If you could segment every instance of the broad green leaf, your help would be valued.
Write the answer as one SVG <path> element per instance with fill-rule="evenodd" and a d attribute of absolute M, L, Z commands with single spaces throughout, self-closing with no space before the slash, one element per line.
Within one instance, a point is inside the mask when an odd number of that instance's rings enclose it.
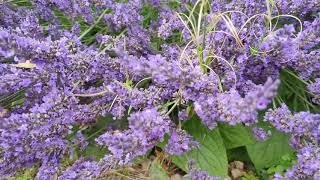
<path fill-rule="evenodd" d="M 152 180 L 169 180 L 169 177 L 161 165 L 157 160 L 154 160 L 151 164 L 149 171 L 149 175 Z"/>
<path fill-rule="evenodd" d="M 287 169 L 292 167 L 296 162 L 296 157 L 295 157 L 291 155 L 287 154 L 283 156 L 282 156 L 280 161 L 278 165 L 274 166 L 270 167 L 272 168 L 267 169 L 267 172 L 268 174 L 273 176 L 276 172 L 281 173 L 283 175 Z"/>
<path fill-rule="evenodd" d="M 269 127 L 266 129 L 270 129 L 272 130 L 272 136 L 267 139 L 269 140 L 257 142 L 255 144 L 247 145 L 247 150 L 248 154 L 256 168 L 259 169 L 266 168 L 279 164 L 281 160 L 281 157 L 287 154 L 292 155 L 293 155 L 294 152 L 292 148 L 290 147 L 289 142 L 289 136 L 276 130 L 277 129 L 271 128 L 269 124 L 264 123 L 262 124 L 261 122 L 260 126 L 263 127 Z"/>
<path fill-rule="evenodd" d="M 226 177 L 228 169 L 227 168 L 228 163 L 226 154 L 226 150 L 224 146 L 222 138 L 218 129 L 210 130 L 204 126 L 201 122 L 197 117 L 193 117 L 193 118 L 185 123 L 183 127 L 200 143 L 200 148 L 194 149 L 187 153 L 179 156 L 173 156 L 172 159 L 175 164 L 179 167 L 185 171 L 187 171 L 187 165 L 189 160 L 193 159 L 201 170 L 208 172 L 209 175 L 213 176 L 217 176 Z"/>
<path fill-rule="evenodd" d="M 245 146 L 241 146 L 241 147 L 234 148 L 232 149 L 228 149 L 227 152 L 228 161 L 230 162 L 234 161 L 251 162 L 251 160 L 248 154 Z"/>
<path fill-rule="evenodd" d="M 255 143 L 251 133 L 241 124 L 238 124 L 234 126 L 229 125 L 225 123 L 219 123 L 219 130 L 221 135 L 223 139 L 223 141 L 227 149 L 229 149 L 247 145 Z"/>

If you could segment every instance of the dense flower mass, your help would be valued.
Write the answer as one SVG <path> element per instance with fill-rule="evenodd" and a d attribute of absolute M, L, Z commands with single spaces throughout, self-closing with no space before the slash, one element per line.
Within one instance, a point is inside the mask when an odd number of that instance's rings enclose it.
<path fill-rule="evenodd" d="M 320 165 L 319 167 L 320 161 L 319 153 L 320 149 L 318 145 L 320 141 L 320 114 L 313 114 L 309 112 L 301 112 L 292 114 L 292 113 L 284 103 L 280 108 L 268 111 L 263 119 L 270 121 L 278 130 L 292 134 L 291 141 L 291 146 L 298 151 L 298 164 L 294 165 L 291 169 L 286 172 L 284 177 L 277 174 L 278 178 L 289 179 L 305 179 L 312 176 L 315 180 L 319 177 Z"/>
<path fill-rule="evenodd" d="M 176 155 L 180 155 L 191 150 L 193 148 L 195 148 L 199 146 L 197 142 L 193 140 L 191 136 L 186 132 L 182 130 L 178 130 L 170 133 L 170 137 L 168 141 L 168 143 L 165 148 L 165 151 L 170 154 Z"/>
<path fill-rule="evenodd" d="M 202 99 L 200 98 L 195 101 L 195 110 L 207 126 L 212 129 L 216 126 L 216 120 L 220 121 L 227 122 L 231 125 L 234 125 L 238 123 L 243 123 L 249 125 L 258 122 L 258 115 L 257 110 L 265 109 L 268 104 L 275 94 L 279 83 L 279 81 L 272 81 L 272 79 L 268 79 L 266 83 L 262 86 L 257 86 L 247 93 L 247 95 L 243 98 L 237 91 L 233 89 L 227 92 L 218 93 L 214 96 L 209 96 Z"/>
<path fill-rule="evenodd" d="M 266 141 L 272 134 L 257 126 L 264 112 L 263 120 L 282 132 L 291 134 L 290 144 L 297 152 L 298 162 L 283 174 L 275 173 L 275 179 L 320 179 L 320 154 L 320 117 L 319 113 L 320 93 L 320 4 L 318 0 L 305 1 L 257 0 L 183 0 L 179 1 L 163 0 L 60 0 L 0 1 L 0 177 L 13 177 L 28 169 L 36 169 L 36 179 L 87 179 L 96 178 L 109 169 L 131 164 L 135 158 L 160 150 L 170 155 L 179 156 L 202 147 L 185 125 L 195 117 L 212 133 L 222 123 L 232 126 L 254 126 L 252 132 L 258 141 Z M 286 105 L 277 90 L 288 86 L 306 106 L 297 110 Z M 188 175 L 194 179 L 221 179 L 211 177 L 190 162 Z M 86 153 L 93 149 L 104 154 L 99 157 L 89 157 Z M 303 84 L 294 88 L 287 76 Z"/>
<path fill-rule="evenodd" d="M 161 117 L 155 109 L 148 109 L 142 112 L 138 112 L 131 114 L 128 119 L 129 123 L 129 129 L 122 132 L 108 132 L 100 136 L 96 140 L 99 145 L 106 145 L 115 158 L 116 157 L 126 162 L 128 162 L 137 156 L 145 154 L 149 150 L 157 144 L 162 141 L 164 136 L 169 130 L 169 122 L 166 121 L 166 118 Z"/>
<path fill-rule="evenodd" d="M 252 131 L 256 139 L 256 140 L 260 141 L 264 141 L 267 140 L 268 136 L 272 135 L 271 134 L 271 131 L 266 132 L 263 128 L 256 128 L 256 127 L 252 129 Z"/>
<path fill-rule="evenodd" d="M 311 93 L 312 91 L 313 98 L 313 102 L 317 104 L 320 104 L 320 78 L 316 78 L 318 79 L 315 79 L 315 82 L 308 86 L 308 88 L 310 91 Z"/>
<path fill-rule="evenodd" d="M 189 172 L 187 176 L 188 176 L 193 180 L 199 180 L 197 179 L 206 180 L 222 180 L 222 178 L 220 177 L 214 177 L 210 176 L 204 171 L 199 170 L 199 169 L 195 163 L 194 160 L 190 160 L 188 163 Z"/>

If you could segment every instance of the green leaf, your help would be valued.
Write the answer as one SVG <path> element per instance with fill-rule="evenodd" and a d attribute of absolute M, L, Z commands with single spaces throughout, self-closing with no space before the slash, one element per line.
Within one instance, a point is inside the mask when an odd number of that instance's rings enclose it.
<path fill-rule="evenodd" d="M 180 2 L 178 1 L 169 1 L 167 4 L 169 8 L 174 9 L 176 9 L 180 7 Z"/>
<path fill-rule="evenodd" d="M 226 177 L 228 169 L 227 168 L 228 163 L 226 154 L 226 150 L 224 146 L 223 141 L 218 128 L 214 129 L 215 130 L 210 130 L 204 126 L 198 118 L 194 116 L 191 120 L 189 120 L 185 123 L 183 127 L 200 143 L 200 148 L 194 149 L 187 153 L 179 156 L 173 156 L 172 159 L 175 164 L 179 167 L 185 171 L 187 171 L 187 165 L 189 160 L 193 159 L 201 170 L 208 172 L 209 175 L 213 176 L 217 176 Z"/>
<path fill-rule="evenodd" d="M 256 56 L 258 53 L 258 49 L 255 47 L 250 47 L 250 51 L 251 55 Z"/>
<path fill-rule="evenodd" d="M 158 16 L 159 10 L 150 4 L 149 3 L 145 3 L 145 5 L 144 3 L 142 9 L 140 13 L 144 18 L 142 22 L 142 26 L 145 28 L 149 28 L 150 24 L 151 26 L 152 21 L 154 21 L 158 19 Z"/>
<path fill-rule="evenodd" d="M 289 136 L 276 130 L 272 127 L 272 136 L 267 139 L 269 140 L 257 142 L 255 144 L 247 145 L 247 151 L 253 163 L 258 170 L 260 169 L 267 168 L 272 166 L 277 165 L 280 163 L 282 156 L 287 155 L 285 154 L 293 155 L 294 152 L 292 148 L 290 147 L 289 142 Z M 261 126 L 265 127 L 268 126 L 266 129 L 270 129 L 271 127 L 267 123 L 261 123 L 260 127 Z"/>
<path fill-rule="evenodd" d="M 160 142 L 157 146 L 161 148 L 162 149 L 164 149 L 168 142 L 169 136 L 168 134 L 165 134 L 162 142 Z"/>
<path fill-rule="evenodd" d="M 22 170 L 17 172 L 16 177 L 11 179 L 22 180 L 29 180 L 36 179 L 34 178 L 38 171 L 38 168 L 37 167 L 33 167 L 31 168 L 24 169 Z M 6 179 L 10 179 L 12 178 L 8 178 Z"/>
<path fill-rule="evenodd" d="M 277 172 L 283 175 L 287 169 L 292 167 L 296 162 L 296 157 L 292 157 L 294 156 L 287 154 L 283 156 L 282 156 L 280 161 L 279 164 L 280 165 L 273 166 L 268 169 L 267 168 L 267 173 L 268 175 L 272 175 L 272 176 Z"/>
<path fill-rule="evenodd" d="M 228 149 L 234 148 L 251 144 L 255 143 L 251 133 L 241 124 L 238 124 L 234 126 L 229 125 L 225 123 L 219 123 L 219 130 L 223 139 L 225 146 Z"/>
<path fill-rule="evenodd" d="M 230 162 L 234 161 L 251 162 L 251 160 L 248 154 L 245 146 L 241 146 L 243 147 L 232 148 L 234 149 L 228 149 L 227 152 L 228 161 Z"/>
<path fill-rule="evenodd" d="M 18 103 L 23 103 L 21 99 L 24 99 L 25 89 L 22 89 L 12 94 L 0 96 L 0 106 L 2 106 L 4 108 L 8 109 L 13 107 L 14 106 L 20 104 Z"/>
<path fill-rule="evenodd" d="M 165 171 L 162 167 L 160 163 L 156 160 L 154 160 L 151 164 L 149 171 L 150 179 L 155 180 L 169 180 L 169 177 Z"/>
<path fill-rule="evenodd" d="M 23 104 L 25 100 L 26 99 L 23 98 L 19 99 L 11 103 L 11 106 L 14 106 Z"/>
<path fill-rule="evenodd" d="M 100 147 L 94 144 L 90 143 L 89 144 L 84 151 L 83 153 L 82 151 L 82 155 L 86 157 L 93 157 L 97 159 L 98 160 L 104 157 L 107 153 L 108 152 L 106 148 Z"/>

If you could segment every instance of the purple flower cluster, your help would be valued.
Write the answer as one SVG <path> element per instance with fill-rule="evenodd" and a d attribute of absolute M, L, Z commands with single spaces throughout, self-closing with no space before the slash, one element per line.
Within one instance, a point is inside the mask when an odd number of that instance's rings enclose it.
<path fill-rule="evenodd" d="M 160 37 L 167 38 L 172 35 L 172 34 L 174 30 L 178 30 L 183 31 L 184 27 L 183 23 L 180 20 L 172 9 L 167 8 L 162 10 L 159 15 L 161 19 L 160 18 L 160 22 L 158 30 L 158 34 Z"/>
<path fill-rule="evenodd" d="M 87 161 L 83 159 L 78 159 L 73 165 L 73 166 L 66 169 L 58 179 L 64 180 L 83 179 L 92 179 L 93 177 L 97 177 L 99 176 L 101 172 L 101 168 L 97 162 L 91 161 Z"/>
<path fill-rule="evenodd" d="M 313 98 L 313 102 L 317 104 L 320 104 L 320 78 L 317 78 L 314 83 L 310 84 L 308 87 L 308 88 L 312 94 Z"/>
<path fill-rule="evenodd" d="M 318 145 L 320 141 L 320 114 L 313 114 L 309 112 L 303 112 L 293 113 L 289 110 L 287 106 L 283 104 L 281 107 L 273 110 L 269 110 L 264 117 L 265 121 L 269 121 L 279 130 L 283 132 L 289 133 L 292 135 L 291 140 L 291 144 L 298 152 L 298 164 L 294 165 L 291 169 L 287 170 L 284 177 L 278 174 L 275 176 L 279 179 L 305 179 L 309 177 L 313 177 L 315 179 L 319 178 L 320 163 L 320 159 L 319 152 L 320 150 Z"/>
<path fill-rule="evenodd" d="M 222 178 L 220 177 L 213 177 L 208 175 L 205 171 L 201 171 L 196 165 L 196 164 L 194 160 L 190 160 L 188 164 L 189 172 L 187 175 L 189 177 L 193 180 L 222 180 Z"/>
<path fill-rule="evenodd" d="M 257 110 L 262 110 L 266 108 L 270 101 L 274 96 L 280 81 L 272 81 L 272 79 L 268 79 L 266 83 L 262 86 L 260 85 L 253 88 L 245 97 L 241 97 L 241 95 L 237 91 L 233 89 L 228 92 L 218 93 L 217 92 L 216 97 L 212 96 L 206 96 L 195 101 L 195 110 L 204 123 L 211 129 L 217 125 L 216 121 L 220 121 L 229 123 L 230 125 L 234 125 L 238 123 L 243 123 L 247 125 L 250 125 L 258 121 L 258 114 Z"/>
<path fill-rule="evenodd" d="M 30 113 L 11 113 L 9 116 L 2 119 L 2 123 L 0 127 L 0 146 L 3 151 L 2 155 L 1 170 L 1 174 L 5 175 L 10 174 L 20 168 L 32 167 L 35 163 L 39 161 L 42 163 L 38 173 L 38 178 L 51 177 L 56 171 L 60 162 L 58 161 L 71 150 L 68 146 L 68 141 L 63 138 L 66 134 L 70 133 L 72 124 L 76 113 L 73 108 L 75 102 L 71 99 L 63 102 L 64 96 L 58 91 L 53 89 L 49 94 L 43 97 L 43 103 L 34 105 L 33 107 L 29 109 Z"/>
<path fill-rule="evenodd" d="M 285 104 L 282 104 L 282 106 L 276 109 L 270 110 L 265 114 L 264 120 L 269 122 L 275 126 L 280 131 L 293 134 L 295 136 L 303 136 L 314 143 L 316 143 L 320 141 L 320 135 L 319 131 L 320 123 L 320 115 L 318 114 L 313 114 L 309 112 L 300 112 L 292 114 L 292 113 Z"/>
<path fill-rule="evenodd" d="M 108 132 L 102 135 L 95 140 L 100 145 L 106 145 L 113 156 L 122 160 L 125 162 L 128 162 L 137 156 L 146 154 L 145 153 L 149 150 L 162 141 L 165 134 L 169 132 L 169 122 L 158 113 L 156 109 L 147 109 L 143 111 L 131 114 L 128 119 L 129 123 L 129 129 L 122 132 Z"/>
<path fill-rule="evenodd" d="M 274 63 L 278 67 L 288 67 L 292 68 L 297 71 L 302 79 L 308 79 L 314 77 L 318 77 L 320 68 L 319 50 L 316 46 L 320 41 L 319 35 L 320 25 L 320 19 L 319 14 L 314 20 L 310 22 L 308 21 L 304 23 L 304 29 L 295 36 L 296 30 L 294 24 L 286 25 L 282 28 L 278 30 L 273 34 L 269 36 L 267 40 L 260 46 L 260 51 L 265 52 L 269 52 L 272 56 L 267 56 L 263 58 L 263 62 L 267 64 Z"/>
<path fill-rule="evenodd" d="M 249 126 L 258 122 L 259 111 L 266 109 L 275 96 L 280 83 L 279 76 L 282 69 L 292 68 L 304 82 L 313 81 L 308 87 L 315 103 L 319 103 L 319 83 L 320 61 L 319 57 L 320 29 L 320 16 L 312 14 L 318 13 L 319 1 L 277 1 L 267 4 L 265 0 L 227 1 L 209 1 L 211 9 L 205 3 L 202 17 L 181 15 L 190 13 L 190 5 L 196 1 L 181 1 L 175 9 L 169 6 L 170 0 L 104 0 L 36 0 L 29 3 L 30 7 L 18 5 L 13 0 L 0 5 L 0 177 L 13 176 L 18 172 L 27 168 L 37 168 L 37 179 L 51 179 L 58 174 L 59 179 L 89 179 L 97 177 L 104 171 L 113 167 L 130 163 L 136 157 L 145 154 L 159 144 L 168 135 L 168 143 L 162 150 L 170 154 L 180 155 L 189 151 L 199 145 L 181 124 L 188 120 L 196 113 L 209 129 L 214 129 L 220 121 L 231 125 L 242 124 Z M 266 112 L 265 120 L 271 122 L 278 130 L 292 134 L 292 145 L 297 149 L 299 162 L 287 175 L 301 173 L 302 178 L 319 177 L 318 169 L 319 159 L 319 115 L 308 112 L 291 113 L 287 107 L 283 106 Z M 75 151 L 85 151 L 91 144 L 83 130 L 92 127 L 99 118 L 111 115 L 115 121 L 110 124 L 121 124 L 124 118 L 128 127 L 118 128 L 108 124 L 104 131 L 92 142 L 110 151 L 101 160 L 92 160 L 81 157 L 65 170 L 63 161 L 71 157 Z M 214 179 L 190 164 L 190 174 L 193 179 Z M 144 16 L 143 8 L 151 6 L 157 10 L 147 28 L 143 25 L 149 14 Z M 264 140 L 270 135 L 260 128 L 254 128 L 253 132 L 258 140 Z M 291 21 L 290 16 L 277 16 L 284 13 L 299 16 L 303 22 L 303 28 L 298 30 L 299 23 Z M 266 23 L 272 17 L 280 23 L 287 22 L 282 28 Z M 19 94 L 19 102 L 5 104 L 6 100 L 14 99 Z M 202 24 L 194 23 L 201 20 Z"/>
<path fill-rule="evenodd" d="M 165 148 L 165 151 L 170 154 L 177 155 L 179 155 L 189 151 L 193 148 L 197 147 L 199 146 L 198 142 L 197 142 L 193 140 L 191 135 L 187 134 L 188 133 L 183 130 L 175 130 L 169 134 L 171 135 Z"/>
<path fill-rule="evenodd" d="M 256 127 L 252 129 L 252 131 L 256 139 L 256 140 L 260 141 L 264 141 L 268 139 L 267 138 L 271 135 L 271 131 L 270 130 L 267 132 L 262 128 L 256 128 Z"/>
<path fill-rule="evenodd" d="M 300 150 L 297 156 L 298 156 L 298 164 L 293 166 L 291 169 L 288 169 L 284 176 L 283 176 L 278 173 L 275 174 L 275 179 L 280 180 L 289 180 L 293 179 L 294 180 L 307 179 L 311 177 L 314 179 L 319 179 L 320 177 L 320 165 L 320 156 L 319 158 L 320 148 L 317 146 L 306 146 Z"/>
<path fill-rule="evenodd" d="M 68 180 L 79 179 L 83 179 L 87 180 L 95 178 L 97 178 L 104 172 L 113 168 L 115 168 L 123 163 L 116 158 L 111 155 L 107 155 L 99 161 L 98 162 L 93 160 L 88 159 L 80 158 L 69 167 L 67 169 L 63 170 L 58 179 L 61 180 L 67 179 Z"/>
<path fill-rule="evenodd" d="M 289 1 L 291 2 L 283 1 L 276 1 L 277 6 L 281 11 L 282 13 L 287 14 L 291 14 L 295 15 L 306 16 L 318 11 L 317 10 L 320 8 L 319 2 L 316 0 L 307 1 L 303 0 L 304 1 Z"/>

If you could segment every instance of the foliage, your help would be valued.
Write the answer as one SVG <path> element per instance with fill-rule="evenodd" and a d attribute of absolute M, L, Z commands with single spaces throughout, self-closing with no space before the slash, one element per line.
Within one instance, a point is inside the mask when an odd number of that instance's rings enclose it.
<path fill-rule="evenodd" d="M 149 171 L 150 178 L 156 180 L 168 180 L 169 178 L 165 171 L 162 167 L 160 163 L 156 160 L 154 160 L 151 164 Z"/>
<path fill-rule="evenodd" d="M 199 167 L 203 170 L 207 171 L 209 175 L 213 176 L 217 176 L 226 177 L 227 175 L 227 161 L 226 150 L 224 147 L 222 138 L 218 129 L 213 130 L 211 131 L 202 125 L 197 117 L 195 117 L 190 120 L 184 124 L 184 128 L 200 143 L 200 147 L 190 151 L 184 155 L 177 156 L 173 156 L 172 159 L 175 164 L 184 170 L 187 170 L 189 160 L 194 160 Z"/>
<path fill-rule="evenodd" d="M 23 179 L 93 179 L 111 169 L 139 162 L 139 158 L 152 158 L 160 148 L 165 157 L 165 161 L 171 161 L 192 179 L 211 179 L 215 177 L 228 177 L 228 163 L 236 160 L 244 162 L 249 171 L 242 178 L 246 180 L 256 179 L 256 174 L 263 178 L 288 179 L 319 179 L 320 78 L 320 3 L 315 0 L 307 1 L 261 0 L 257 1 L 167 0 L 115 0 L 101 1 L 74 0 L 48 1 L 8 0 L 0 3 L 0 177 Z M 153 179 L 170 179 L 158 160 L 153 160 L 149 173 Z"/>

